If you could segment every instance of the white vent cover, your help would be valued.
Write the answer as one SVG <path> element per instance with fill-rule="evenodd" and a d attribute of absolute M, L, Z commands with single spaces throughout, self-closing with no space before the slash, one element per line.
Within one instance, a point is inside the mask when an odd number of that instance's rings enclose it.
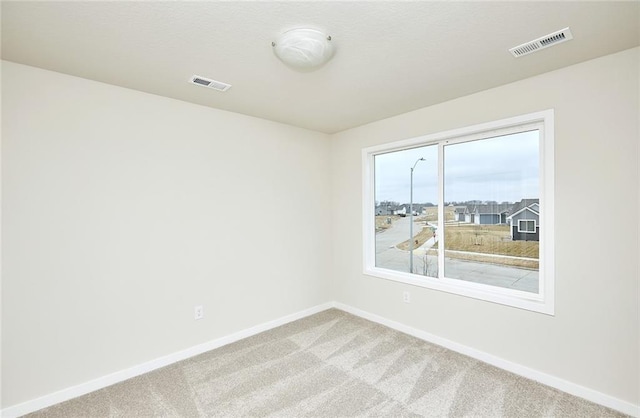
<path fill-rule="evenodd" d="M 190 78 L 189 82 L 193 84 L 205 87 L 224 92 L 231 88 L 231 85 L 229 84 L 203 77 L 195 75 Z"/>
<path fill-rule="evenodd" d="M 550 34 L 512 48 L 509 50 L 513 56 L 518 57 L 532 53 L 569 40 L 574 39 L 570 30 L 567 26 L 567 28 L 560 30 Z"/>

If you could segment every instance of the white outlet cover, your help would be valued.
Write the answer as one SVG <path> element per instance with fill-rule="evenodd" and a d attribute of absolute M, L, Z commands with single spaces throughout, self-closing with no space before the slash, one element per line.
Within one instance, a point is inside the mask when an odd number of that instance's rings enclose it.
<path fill-rule="evenodd" d="M 197 305 L 199 306 L 195 306 L 194 311 L 194 319 L 198 320 L 203 318 L 204 314 L 203 306 L 201 305 Z"/>
<path fill-rule="evenodd" d="M 404 292 L 403 293 L 403 301 L 406 303 L 410 303 L 411 301 L 411 297 L 410 292 L 406 291 Z"/>

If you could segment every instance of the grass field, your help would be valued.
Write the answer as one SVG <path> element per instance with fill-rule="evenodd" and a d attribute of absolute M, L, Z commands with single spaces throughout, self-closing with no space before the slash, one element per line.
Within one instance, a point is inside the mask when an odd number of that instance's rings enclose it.
<path fill-rule="evenodd" d="M 421 221 L 432 222 L 434 223 L 438 221 L 438 207 L 434 206 L 435 207 L 426 207 L 424 216 L 422 214 L 416 217 L 416 220 Z M 446 205 L 445 209 L 445 221 L 450 221 L 454 220 L 454 208 Z"/>
<path fill-rule="evenodd" d="M 452 250 L 479 253 L 495 254 L 519 257 L 538 258 L 539 250 L 539 243 L 536 241 L 512 241 L 510 237 L 509 225 L 486 225 L 464 224 L 456 224 L 454 225 L 445 225 L 445 234 L 446 250 Z"/>
<path fill-rule="evenodd" d="M 524 260 L 494 257 L 490 255 L 501 255 L 539 259 L 539 243 L 534 241 L 511 241 L 509 226 L 503 225 L 445 224 L 446 257 L 451 258 L 534 269 L 539 269 L 539 260 Z M 419 247 L 434 235 L 431 227 L 425 227 L 415 236 L 414 249 Z M 396 246 L 402 250 L 409 251 L 409 239 Z M 437 255 L 438 242 L 432 248 L 431 255 Z M 418 223 L 415 230 L 424 224 Z M 455 253 L 459 251 L 465 253 Z"/>
<path fill-rule="evenodd" d="M 438 221 L 438 207 L 425 207 L 425 214 L 414 217 L 416 223 L 414 227 L 414 231 L 418 231 L 421 227 L 423 229 L 414 236 L 414 249 L 422 245 L 433 236 L 433 231 L 430 226 L 426 226 L 427 221 L 435 225 Z M 447 206 L 445 209 L 445 221 L 451 221 L 454 219 L 454 208 Z M 409 239 L 396 246 L 402 250 L 409 250 Z"/>
<path fill-rule="evenodd" d="M 414 236 L 414 249 L 419 247 L 425 243 L 429 239 L 433 236 L 433 230 L 429 227 L 422 227 L 425 226 L 421 223 L 414 226 L 414 230 L 416 231 L 420 228 L 423 228 L 419 233 Z M 398 248 L 405 251 L 409 250 L 409 239 L 395 246 Z"/>
<path fill-rule="evenodd" d="M 382 231 L 391 227 L 393 222 L 399 218 L 399 216 L 375 216 L 375 228 L 376 232 L 378 232 Z M 388 223 L 388 218 L 391 218 L 392 223 Z"/>

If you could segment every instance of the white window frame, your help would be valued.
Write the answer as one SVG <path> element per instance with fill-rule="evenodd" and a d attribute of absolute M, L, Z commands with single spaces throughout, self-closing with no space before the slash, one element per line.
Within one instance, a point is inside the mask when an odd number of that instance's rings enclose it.
<path fill-rule="evenodd" d="M 519 219 L 517 229 L 519 233 L 531 233 L 535 234 L 536 232 L 537 225 L 535 219 Z M 521 222 L 533 222 L 533 230 L 523 229 L 521 229 Z"/>
<path fill-rule="evenodd" d="M 366 148 L 362 150 L 363 184 L 363 274 L 374 277 L 446 292 L 550 315 L 554 315 L 555 300 L 554 283 L 555 262 L 554 255 L 554 110 L 548 110 L 528 114 L 390 143 Z M 488 138 L 520 132 L 528 129 L 539 129 L 540 133 L 539 149 L 540 213 L 540 224 L 544 223 L 545 227 L 540 229 L 539 272 L 539 293 L 533 293 L 444 277 L 444 251 L 438 251 L 439 274 L 437 278 L 387 269 L 375 266 L 375 208 L 374 159 L 375 155 L 428 145 L 438 144 L 439 202 L 438 208 L 439 230 L 444 231 L 444 191 L 443 166 L 444 146 L 450 144 Z M 445 237 L 440 236 L 441 243 Z"/>

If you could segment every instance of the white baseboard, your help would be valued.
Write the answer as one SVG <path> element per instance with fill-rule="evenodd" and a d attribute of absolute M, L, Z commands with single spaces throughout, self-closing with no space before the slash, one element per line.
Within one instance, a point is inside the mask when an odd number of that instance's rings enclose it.
<path fill-rule="evenodd" d="M 336 308 L 360 317 L 380 324 L 423 340 L 452 350 L 513 373 L 557 389 L 562 391 L 635 417 L 640 417 L 640 406 L 628 402 L 559 378 L 541 372 L 501 358 L 479 350 L 460 344 L 388 319 L 341 303 L 337 302 L 333 304 Z"/>
<path fill-rule="evenodd" d="M 334 307 L 352 314 L 460 353 L 516 374 L 539 382 L 546 385 L 635 417 L 640 418 L 640 406 L 619 399 L 579 385 L 503 359 L 485 352 L 463 345 L 362 310 L 337 302 L 329 302 L 246 329 L 227 336 L 192 347 L 121 371 L 32 400 L 1 410 L 0 416 L 7 418 L 18 417 L 83 395 L 177 362 L 203 353 L 237 341 Z"/>
<path fill-rule="evenodd" d="M 136 366 L 123 370 L 71 387 L 53 393 L 36 399 L 6 408 L 0 411 L 0 416 L 6 418 L 15 418 L 86 394 L 180 361 L 260 333 L 325 310 L 334 307 L 335 303 L 330 302 L 282 317 L 196 346 L 152 360 Z"/>

